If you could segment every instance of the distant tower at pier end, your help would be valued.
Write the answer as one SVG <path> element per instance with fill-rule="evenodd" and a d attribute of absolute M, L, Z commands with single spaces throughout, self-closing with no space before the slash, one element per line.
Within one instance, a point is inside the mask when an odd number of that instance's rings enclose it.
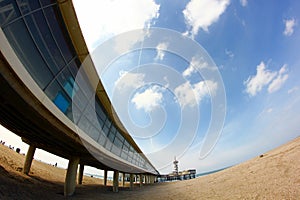
<path fill-rule="evenodd" d="M 176 156 L 175 155 L 173 163 L 174 165 L 174 169 L 173 173 L 176 175 L 178 175 L 178 162 L 180 161 L 176 160 Z"/>

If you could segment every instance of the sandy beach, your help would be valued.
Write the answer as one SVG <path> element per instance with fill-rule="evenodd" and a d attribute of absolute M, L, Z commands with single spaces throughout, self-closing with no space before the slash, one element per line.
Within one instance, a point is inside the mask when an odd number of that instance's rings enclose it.
<path fill-rule="evenodd" d="M 294 140 L 278 148 L 243 163 L 216 173 L 190 180 L 167 183 L 159 183 L 151 185 L 145 185 L 140 188 L 137 184 L 131 192 L 128 187 L 120 187 L 119 193 L 113 193 L 111 186 L 107 187 L 102 186 L 104 180 L 85 176 L 83 179 L 83 185 L 78 185 L 74 196 L 67 198 L 76 200 L 83 199 L 300 199 L 300 136 Z M 63 186 L 66 170 L 56 167 L 34 160 L 31 169 L 29 176 L 25 175 L 21 173 L 25 156 L 17 153 L 5 146 L 0 145 L 0 199 L 66 199 L 63 195 Z M 107 183 L 111 185 L 111 181 Z"/>

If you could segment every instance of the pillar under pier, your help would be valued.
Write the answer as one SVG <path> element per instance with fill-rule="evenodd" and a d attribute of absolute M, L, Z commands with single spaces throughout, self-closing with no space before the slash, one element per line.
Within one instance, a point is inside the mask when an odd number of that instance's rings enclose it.
<path fill-rule="evenodd" d="M 34 145 L 30 145 L 27 152 L 25 160 L 23 169 L 23 173 L 28 175 L 28 174 L 30 170 L 33 158 L 36 148 Z"/>
<path fill-rule="evenodd" d="M 125 173 L 122 173 L 122 184 L 124 188 L 125 186 Z"/>
<path fill-rule="evenodd" d="M 64 191 L 64 196 L 70 196 L 74 194 L 75 190 L 76 182 L 76 178 L 77 172 L 79 161 L 80 160 L 79 157 L 73 157 L 69 160 L 67 172 L 65 180 Z"/>
<path fill-rule="evenodd" d="M 113 192 L 118 192 L 119 180 L 119 171 L 115 170 L 113 176 Z"/>
<path fill-rule="evenodd" d="M 133 187 L 133 180 L 134 182 L 133 178 L 134 180 L 134 175 L 132 174 L 130 174 L 130 188 L 132 191 Z"/>
<path fill-rule="evenodd" d="M 143 182 L 143 175 L 141 174 L 139 175 L 140 183 L 140 188 L 142 186 Z"/>
<path fill-rule="evenodd" d="M 107 186 L 107 172 L 108 174 L 107 170 L 104 170 L 104 186 Z"/>
<path fill-rule="evenodd" d="M 83 176 L 84 169 L 84 165 L 82 164 L 80 164 L 79 172 L 78 177 L 78 184 L 82 184 Z"/>

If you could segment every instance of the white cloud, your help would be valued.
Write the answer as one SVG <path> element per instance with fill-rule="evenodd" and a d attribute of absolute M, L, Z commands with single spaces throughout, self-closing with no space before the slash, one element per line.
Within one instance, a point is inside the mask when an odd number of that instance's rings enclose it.
<path fill-rule="evenodd" d="M 124 91 L 124 92 L 128 89 L 136 89 L 144 85 L 144 82 L 145 74 L 139 73 L 134 73 L 123 71 L 120 72 L 120 76 L 119 78 L 115 83 L 116 88 L 120 91 Z"/>
<path fill-rule="evenodd" d="M 299 88 L 296 86 L 288 90 L 288 94 L 290 94 L 298 90 Z"/>
<path fill-rule="evenodd" d="M 168 43 L 164 42 L 160 43 L 159 43 L 156 48 L 157 52 L 157 54 L 155 58 L 155 60 L 163 60 L 163 59 L 165 55 L 164 51 L 167 50 L 168 46 Z"/>
<path fill-rule="evenodd" d="M 271 93 L 272 93 L 280 89 L 285 82 L 288 78 L 288 74 L 285 74 L 287 70 L 286 69 L 286 65 L 284 65 L 280 70 L 278 75 L 271 83 L 268 88 L 268 92 Z"/>
<path fill-rule="evenodd" d="M 198 31 L 201 27 L 204 31 L 208 31 L 208 27 L 212 24 L 218 21 L 218 20 L 220 16 L 226 9 L 230 2 L 229 0 L 200 0 L 202 1 L 196 0 L 191 0 L 183 11 L 183 12 L 187 26 L 188 25 L 189 29 L 189 33 L 193 38 L 196 34 L 197 36 Z"/>
<path fill-rule="evenodd" d="M 206 81 L 201 81 L 195 84 L 191 84 L 188 82 L 185 83 L 180 85 L 176 88 L 175 89 L 175 95 L 177 98 L 177 100 L 182 107 L 184 107 L 188 105 L 192 107 L 200 103 L 202 99 L 210 95 L 213 96 L 215 95 L 218 87 L 217 83 L 210 80 Z"/>
<path fill-rule="evenodd" d="M 294 31 L 294 27 L 296 26 L 296 22 L 295 19 L 289 19 L 291 20 L 286 20 L 284 21 L 285 25 L 285 29 L 283 33 L 283 34 L 287 36 L 291 36 L 292 35 Z"/>
<path fill-rule="evenodd" d="M 144 109 L 146 113 L 147 112 L 150 112 L 161 104 L 163 100 L 163 95 L 161 89 L 157 86 L 153 86 L 140 93 L 136 93 L 132 99 L 131 102 L 134 103 L 137 109 Z"/>
<path fill-rule="evenodd" d="M 241 5 L 244 7 L 246 7 L 248 3 L 248 1 L 246 0 L 240 0 Z"/>
<path fill-rule="evenodd" d="M 87 44 L 89 48 L 95 48 L 95 45 L 104 40 L 117 34 L 135 29 L 139 29 L 147 27 L 151 24 L 151 21 L 159 16 L 159 11 L 160 5 L 156 4 L 154 0 L 126 0 L 128 1 L 120 0 L 87 0 L 84 1 L 80 0 L 74 0 L 74 4 L 83 34 L 86 40 Z"/>
<path fill-rule="evenodd" d="M 206 69 L 211 69 L 213 70 L 218 69 L 216 67 L 208 66 L 208 63 L 203 60 L 203 58 L 200 58 L 196 56 L 193 56 L 189 66 L 183 73 L 184 78 L 185 77 L 189 77 L 190 76 L 194 73 L 198 72 L 199 70 Z"/>
<path fill-rule="evenodd" d="M 272 79 L 276 76 L 276 72 L 272 72 L 268 70 L 266 70 L 266 67 L 263 61 L 257 67 L 257 72 L 255 76 L 250 76 L 247 81 L 244 82 L 245 85 L 246 83 L 246 91 L 250 96 L 254 96 L 258 93 L 256 92 L 260 92 L 264 86 L 270 83 Z"/>
<path fill-rule="evenodd" d="M 259 92 L 261 91 L 264 86 L 268 86 L 268 93 L 272 93 L 280 89 L 281 87 L 287 79 L 288 78 L 287 69 L 286 65 L 285 65 L 277 72 L 278 71 L 273 71 L 267 70 L 265 65 L 262 61 L 257 67 L 257 71 L 255 76 L 250 76 L 244 83 L 246 86 L 246 91 L 250 96 L 254 96 Z"/>

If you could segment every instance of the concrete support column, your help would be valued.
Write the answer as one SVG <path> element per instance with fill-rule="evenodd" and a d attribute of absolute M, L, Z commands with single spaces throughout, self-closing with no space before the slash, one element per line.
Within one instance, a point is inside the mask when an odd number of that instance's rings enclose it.
<path fill-rule="evenodd" d="M 71 196 L 75 192 L 76 180 L 77 171 L 79 162 L 79 157 L 74 157 L 69 160 L 67 172 L 65 180 L 64 191 L 64 196 Z"/>
<path fill-rule="evenodd" d="M 26 157 L 23 169 L 23 173 L 28 175 L 28 174 L 30 170 L 33 158 L 36 148 L 34 145 L 30 145 L 26 155 Z"/>
<path fill-rule="evenodd" d="M 143 175 L 141 174 L 139 175 L 140 183 L 140 188 L 142 186 L 143 182 Z"/>
<path fill-rule="evenodd" d="M 78 177 L 78 184 L 82 184 L 83 176 L 84 169 L 84 165 L 82 164 L 80 164 L 79 172 Z"/>
<path fill-rule="evenodd" d="M 155 176 L 151 176 L 152 180 L 151 178 L 151 183 L 154 184 L 155 182 Z"/>
<path fill-rule="evenodd" d="M 119 171 L 115 170 L 113 176 L 113 192 L 118 192 L 119 180 Z"/>
<path fill-rule="evenodd" d="M 133 178 L 134 180 L 134 175 L 132 174 L 130 174 L 130 188 L 132 191 L 133 187 L 133 180 L 134 182 Z"/>
<path fill-rule="evenodd" d="M 107 186 L 107 170 L 104 170 L 104 186 Z"/>
<path fill-rule="evenodd" d="M 122 173 L 122 182 L 123 180 L 122 184 L 124 188 L 125 185 L 125 173 Z"/>

